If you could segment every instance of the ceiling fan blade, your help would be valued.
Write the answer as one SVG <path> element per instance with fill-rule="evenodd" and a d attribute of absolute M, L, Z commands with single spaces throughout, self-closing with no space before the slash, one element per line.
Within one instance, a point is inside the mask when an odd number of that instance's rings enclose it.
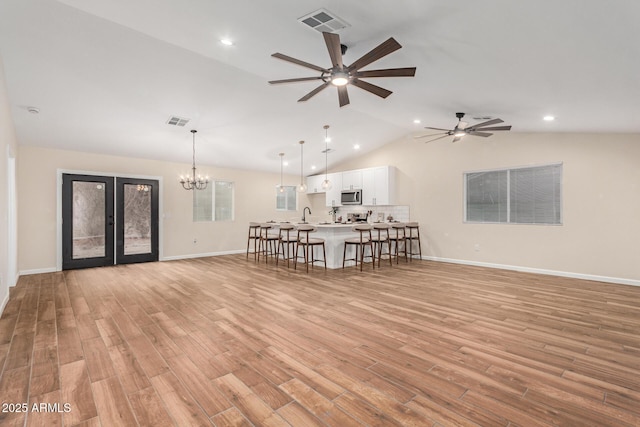
<path fill-rule="evenodd" d="M 489 126 L 494 124 L 503 123 L 503 120 L 502 120 L 498 118 L 477 124 L 471 126 L 472 129 L 477 129 L 477 128 Z"/>
<path fill-rule="evenodd" d="M 377 70 L 361 71 L 355 72 L 355 77 L 358 78 L 386 77 L 411 77 L 415 76 L 416 67 L 409 67 L 407 68 L 385 69 Z"/>
<path fill-rule="evenodd" d="M 302 102 L 306 101 L 324 89 L 328 86 L 329 82 L 325 82 L 312 91 L 310 92 L 306 95 L 298 100 L 298 102 Z"/>
<path fill-rule="evenodd" d="M 449 132 L 452 130 L 448 129 L 439 128 L 431 127 L 425 127 L 425 129 L 439 130 L 447 132 Z"/>
<path fill-rule="evenodd" d="M 338 89 L 338 95 L 340 107 L 342 107 L 349 104 L 350 102 L 347 90 L 347 86 L 340 86 L 336 89 Z"/>
<path fill-rule="evenodd" d="M 357 79 L 352 79 L 351 84 L 360 88 L 383 98 L 385 98 L 392 94 L 393 92 L 373 84 Z"/>
<path fill-rule="evenodd" d="M 403 47 L 393 38 L 389 38 L 389 39 L 379 45 L 354 62 L 347 68 L 351 72 L 356 71 L 365 66 Z"/>
<path fill-rule="evenodd" d="M 423 142 L 426 143 L 427 143 L 442 139 L 447 137 L 450 135 L 445 135 L 432 139 L 425 141 Z"/>
<path fill-rule="evenodd" d="M 443 135 L 447 136 L 448 134 L 448 132 L 441 132 L 437 133 L 432 133 L 428 134 L 414 135 L 413 138 L 415 139 L 419 139 L 421 138 L 435 136 L 439 135 Z"/>
<path fill-rule="evenodd" d="M 484 137 L 488 137 L 494 134 L 488 132 L 474 131 L 466 131 L 467 134 L 470 135 Z"/>
<path fill-rule="evenodd" d="M 295 82 L 310 81 L 315 80 L 322 79 L 322 77 L 308 77 L 304 78 L 299 78 L 287 79 L 270 81 L 267 83 L 271 84 L 290 83 Z"/>
<path fill-rule="evenodd" d="M 330 56 L 333 68 L 342 69 L 343 65 L 342 53 L 340 43 L 340 38 L 338 34 L 326 32 L 323 32 L 323 36 Z"/>
<path fill-rule="evenodd" d="M 506 131 L 511 130 L 511 127 L 513 126 L 507 125 L 509 126 L 505 126 L 487 127 L 483 127 L 480 129 L 478 130 L 485 131 Z"/>
<path fill-rule="evenodd" d="M 279 59 L 299 65 L 308 68 L 325 73 L 329 73 L 329 70 L 297 59 L 280 53 L 275 53 L 270 56 Z"/>

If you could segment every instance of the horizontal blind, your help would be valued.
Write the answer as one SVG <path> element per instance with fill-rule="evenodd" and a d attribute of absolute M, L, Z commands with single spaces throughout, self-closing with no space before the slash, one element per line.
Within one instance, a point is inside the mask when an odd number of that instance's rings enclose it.
<path fill-rule="evenodd" d="M 542 224 L 562 224 L 562 163 L 542 166 L 465 173 L 465 218 L 466 222 L 495 223 Z"/>
<path fill-rule="evenodd" d="M 561 224 L 560 212 L 561 194 L 561 165 L 549 165 L 546 166 L 510 170 L 510 222 L 526 224 Z"/>
<path fill-rule="evenodd" d="M 503 170 L 501 171 L 495 171 L 472 173 L 466 174 L 466 220 L 472 222 L 507 222 L 508 218 L 508 171 Z"/>

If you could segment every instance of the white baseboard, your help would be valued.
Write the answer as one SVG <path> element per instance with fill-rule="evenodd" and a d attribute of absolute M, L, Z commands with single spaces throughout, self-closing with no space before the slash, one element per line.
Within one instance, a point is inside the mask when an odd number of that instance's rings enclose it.
<path fill-rule="evenodd" d="M 215 252 L 196 254 L 181 255 L 164 257 L 159 261 L 169 261 L 176 260 L 197 258 L 218 256 L 236 254 L 241 254 L 246 252 L 245 248 L 240 250 L 235 250 L 227 251 Z"/>
<path fill-rule="evenodd" d="M 8 291 L 4 299 L 0 305 L 0 316 L 1 316 L 9 300 L 9 293 Z"/>
<path fill-rule="evenodd" d="M 54 267 L 50 267 L 48 268 L 35 269 L 27 270 L 22 270 L 20 271 L 18 276 L 29 275 L 36 274 L 49 273 L 59 271 Z"/>
<path fill-rule="evenodd" d="M 636 286 L 640 286 L 640 280 L 594 275 L 590 275 L 586 274 L 544 269 L 500 264 L 455 259 L 427 256 L 423 256 L 422 259 L 426 260 L 476 266 L 517 271 L 530 273 L 552 275 L 556 276 L 603 282 Z"/>

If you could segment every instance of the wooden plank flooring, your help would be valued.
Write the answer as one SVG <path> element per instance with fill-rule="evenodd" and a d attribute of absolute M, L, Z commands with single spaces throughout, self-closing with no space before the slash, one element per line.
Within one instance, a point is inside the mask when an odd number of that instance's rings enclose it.
<path fill-rule="evenodd" d="M 442 263 L 419 261 L 364 271 L 314 269 L 309 273 L 231 256 L 81 270 L 21 277 L 0 319 L 0 394 L 3 405 L 0 425 L 183 426 L 192 425 L 245 426 L 640 426 L 640 287 L 636 287 Z M 17 412 L 12 404 L 26 404 L 28 412 Z"/>

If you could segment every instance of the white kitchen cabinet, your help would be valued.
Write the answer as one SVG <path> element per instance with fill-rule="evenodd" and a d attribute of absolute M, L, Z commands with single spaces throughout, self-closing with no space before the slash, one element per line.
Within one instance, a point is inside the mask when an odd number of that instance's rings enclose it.
<path fill-rule="evenodd" d="M 363 182 L 362 177 L 363 170 L 353 170 L 351 171 L 346 171 L 342 172 L 342 189 L 345 190 L 362 189 Z"/>
<path fill-rule="evenodd" d="M 320 174 L 322 175 L 309 176 L 306 178 L 307 190 L 307 194 L 325 193 L 327 191 L 322 188 L 321 184 L 325 178 L 325 174 Z"/>
<path fill-rule="evenodd" d="M 363 205 L 390 205 L 395 203 L 395 168 L 390 166 L 383 166 L 381 167 L 370 168 L 362 170 L 362 189 Z"/>
<path fill-rule="evenodd" d="M 332 185 L 330 190 L 326 190 L 326 206 L 331 207 L 341 206 L 342 179 L 342 172 L 328 174 L 328 178 Z"/>

